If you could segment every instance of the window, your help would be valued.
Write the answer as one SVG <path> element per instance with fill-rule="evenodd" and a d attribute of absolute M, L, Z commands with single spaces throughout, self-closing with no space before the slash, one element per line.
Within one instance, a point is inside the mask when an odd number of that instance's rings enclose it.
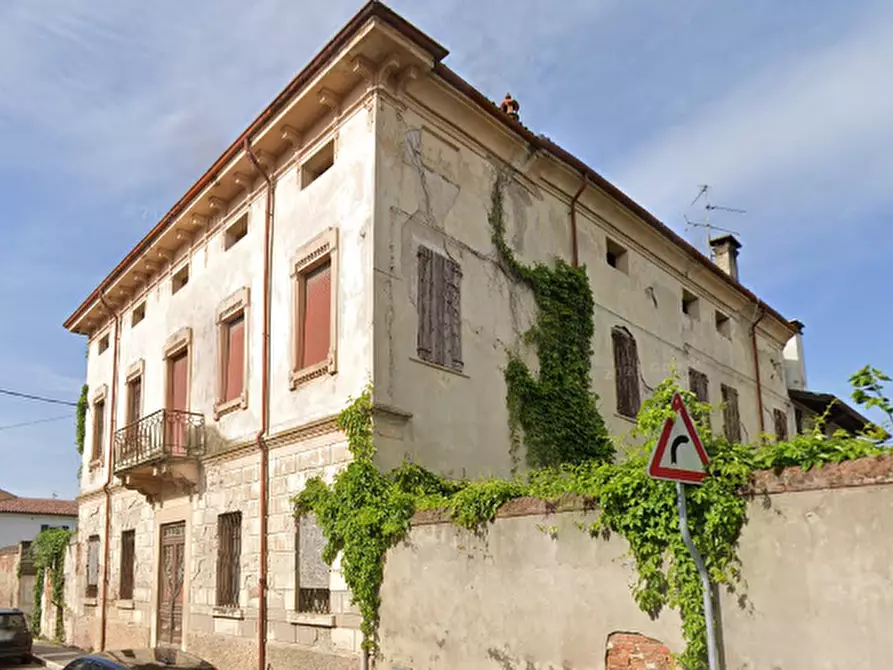
<path fill-rule="evenodd" d="M 172 294 L 176 294 L 180 290 L 189 283 L 189 265 L 187 263 L 174 274 L 171 280 L 171 288 Z"/>
<path fill-rule="evenodd" d="M 803 411 L 799 408 L 795 408 L 795 427 L 797 434 L 803 434 L 804 430 L 804 418 Z"/>
<path fill-rule="evenodd" d="M 249 287 L 244 287 L 228 297 L 217 310 L 218 338 L 218 381 L 217 402 L 215 406 L 215 418 L 233 409 L 247 407 L 247 393 L 246 386 L 248 375 L 248 364 L 246 332 L 248 320 L 249 298 Z"/>
<path fill-rule="evenodd" d="M 727 338 L 731 338 L 731 321 L 729 316 L 724 314 L 718 310 L 716 310 L 715 315 L 716 330 L 723 336 Z"/>
<path fill-rule="evenodd" d="M 238 607 L 239 603 L 241 540 L 241 528 L 242 516 L 241 512 L 232 512 L 219 515 L 217 527 L 218 533 L 217 580 L 216 605 L 224 607 Z"/>
<path fill-rule="evenodd" d="M 721 387 L 721 391 L 723 406 L 724 429 L 725 437 L 731 442 L 741 442 L 741 429 L 739 412 L 738 395 L 737 390 L 724 384 Z"/>
<path fill-rule="evenodd" d="M 105 352 L 109 347 L 109 335 L 105 334 L 99 339 L 97 347 L 98 347 L 98 353 L 101 354 Z"/>
<path fill-rule="evenodd" d="M 100 539 L 98 535 L 91 535 L 88 539 L 87 554 L 86 587 L 85 597 L 92 598 L 97 597 L 98 592 L 99 570 L 99 559 Z"/>
<path fill-rule="evenodd" d="M 787 416 L 785 412 L 779 409 L 775 409 L 773 412 L 775 436 L 778 441 L 783 441 L 788 439 L 788 431 Z"/>
<path fill-rule="evenodd" d="M 612 331 L 612 336 L 615 370 L 615 384 L 617 400 L 617 411 L 620 415 L 634 419 L 640 409 L 640 396 L 637 345 L 635 339 L 627 329 L 622 327 L 614 327 Z"/>
<path fill-rule="evenodd" d="M 295 322 L 293 342 L 293 366 L 290 380 L 292 389 L 305 382 L 326 374 L 334 374 L 336 369 L 337 325 L 337 230 L 329 229 L 301 249 L 294 263 L 295 291 Z"/>
<path fill-rule="evenodd" d="M 127 380 L 127 397 L 126 420 L 126 425 L 130 426 L 140 420 L 142 409 L 142 377 L 139 373 Z"/>
<path fill-rule="evenodd" d="M 104 448 L 105 414 L 105 398 L 94 401 L 93 410 L 93 441 L 92 446 L 91 461 L 96 461 L 100 459 Z"/>
<path fill-rule="evenodd" d="M 682 296 L 682 301 L 681 305 L 683 313 L 689 316 L 690 318 L 695 319 L 699 318 L 699 302 L 697 296 L 685 289 L 683 289 Z"/>
<path fill-rule="evenodd" d="M 320 177 L 334 165 L 335 154 L 334 139 L 328 142 L 307 160 L 303 163 L 301 171 L 301 187 L 305 188 L 311 183 Z"/>
<path fill-rule="evenodd" d="M 461 268 L 456 262 L 421 245 L 418 250 L 418 294 L 417 298 L 418 312 L 417 353 L 421 360 L 460 371 L 463 367 L 461 344 Z"/>
<path fill-rule="evenodd" d="M 609 266 L 628 274 L 628 254 L 626 249 L 611 239 L 606 239 L 606 261 Z"/>
<path fill-rule="evenodd" d="M 321 558 L 326 542 L 313 514 L 299 518 L 296 529 L 296 610 L 300 612 L 327 614 L 330 610 L 330 595 L 329 586 L 330 572 L 329 567 Z"/>
<path fill-rule="evenodd" d="M 50 528 L 49 524 L 42 524 L 41 527 L 41 532 L 48 530 Z"/>
<path fill-rule="evenodd" d="M 248 213 L 246 212 L 227 228 L 224 234 L 224 250 L 228 250 L 247 235 L 248 231 Z"/>
<path fill-rule="evenodd" d="M 709 381 L 707 375 L 691 367 L 689 373 L 689 382 L 690 390 L 695 393 L 698 401 L 705 403 L 709 403 Z"/>
<path fill-rule="evenodd" d="M 145 318 L 146 312 L 146 305 L 144 301 L 134 308 L 132 312 L 131 327 L 138 325 Z"/>
<path fill-rule="evenodd" d="M 122 532 L 121 539 L 120 585 L 119 590 L 119 599 L 124 600 L 132 600 L 133 596 L 135 563 L 135 530 L 127 530 Z"/>

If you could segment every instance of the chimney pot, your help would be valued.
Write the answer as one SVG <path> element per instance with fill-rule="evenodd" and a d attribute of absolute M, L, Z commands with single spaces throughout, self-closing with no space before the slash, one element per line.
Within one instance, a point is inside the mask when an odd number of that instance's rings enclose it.
<path fill-rule="evenodd" d="M 508 115 L 516 121 L 519 121 L 519 114 L 520 104 L 512 97 L 510 93 L 507 93 L 503 101 L 500 105 L 500 110 Z"/>
<path fill-rule="evenodd" d="M 731 277 L 735 282 L 739 281 L 738 260 L 739 249 L 743 246 L 733 235 L 729 234 L 711 240 L 710 243 L 714 253 L 714 261 L 718 267 Z"/>

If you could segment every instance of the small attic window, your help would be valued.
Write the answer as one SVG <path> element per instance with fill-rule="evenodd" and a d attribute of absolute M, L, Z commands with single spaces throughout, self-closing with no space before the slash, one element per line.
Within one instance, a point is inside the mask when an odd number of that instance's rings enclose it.
<path fill-rule="evenodd" d="M 682 312 L 690 317 L 690 318 L 695 319 L 699 318 L 699 300 L 694 294 L 683 288 L 681 306 Z"/>
<path fill-rule="evenodd" d="M 133 327 L 140 323 L 145 318 L 146 310 L 146 306 L 145 302 L 143 302 L 133 309 L 132 316 L 132 321 L 131 326 Z"/>
<path fill-rule="evenodd" d="M 248 213 L 246 212 L 227 228 L 224 234 L 224 250 L 228 250 L 247 235 L 248 229 Z"/>
<path fill-rule="evenodd" d="M 173 275 L 171 282 L 172 294 L 176 293 L 186 285 L 189 281 L 189 265 L 187 263 Z"/>
<path fill-rule="evenodd" d="M 626 249 L 609 238 L 606 241 L 606 261 L 608 265 L 624 273 L 628 274 L 628 254 Z"/>
<path fill-rule="evenodd" d="M 99 339 L 98 344 L 98 353 L 101 354 L 105 352 L 109 347 L 109 335 L 105 334 Z"/>
<path fill-rule="evenodd" d="M 729 316 L 724 314 L 718 310 L 716 310 L 715 315 L 716 330 L 723 336 L 727 338 L 731 338 L 731 321 Z"/>
<path fill-rule="evenodd" d="M 306 161 L 302 164 L 301 186 L 305 188 L 327 171 L 334 165 L 334 138 L 322 147 Z"/>

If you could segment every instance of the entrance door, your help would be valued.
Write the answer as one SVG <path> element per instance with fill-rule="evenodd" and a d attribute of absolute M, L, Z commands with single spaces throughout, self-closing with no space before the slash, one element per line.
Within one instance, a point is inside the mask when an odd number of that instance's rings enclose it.
<path fill-rule="evenodd" d="M 169 447 L 173 456 L 186 456 L 187 442 L 186 417 L 180 413 L 188 411 L 188 369 L 189 359 L 188 350 L 184 350 L 169 359 L 168 384 L 168 409 L 172 411 L 167 414 L 167 434 Z"/>
<path fill-rule="evenodd" d="M 159 644 L 180 645 L 182 638 L 182 626 L 184 591 L 185 522 L 179 522 L 161 526 L 161 541 L 159 575 L 159 593 L 157 635 Z"/>

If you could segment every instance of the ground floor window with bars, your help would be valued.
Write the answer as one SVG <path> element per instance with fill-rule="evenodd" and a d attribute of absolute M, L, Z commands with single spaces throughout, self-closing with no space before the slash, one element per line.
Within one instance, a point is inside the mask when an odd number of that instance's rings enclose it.
<path fill-rule="evenodd" d="M 239 603 L 241 547 L 241 530 L 242 516 L 241 512 L 232 512 L 218 515 L 218 544 L 216 604 L 221 607 L 238 607 Z"/>
<path fill-rule="evenodd" d="M 321 614 L 328 614 L 330 610 L 330 590 L 329 586 L 330 568 L 322 559 L 322 554 L 326 541 L 316 521 L 315 516 L 311 514 L 300 518 L 296 526 L 295 554 L 296 575 L 296 602 L 295 607 L 298 612 Z"/>
<path fill-rule="evenodd" d="M 135 530 L 127 530 L 122 532 L 121 543 L 120 578 L 119 599 L 124 600 L 132 600 L 133 596 L 135 563 Z"/>
<path fill-rule="evenodd" d="M 87 547 L 87 558 L 86 585 L 85 596 L 89 598 L 95 598 L 98 594 L 99 570 L 99 557 L 100 539 L 99 535 L 92 535 L 88 538 Z"/>

